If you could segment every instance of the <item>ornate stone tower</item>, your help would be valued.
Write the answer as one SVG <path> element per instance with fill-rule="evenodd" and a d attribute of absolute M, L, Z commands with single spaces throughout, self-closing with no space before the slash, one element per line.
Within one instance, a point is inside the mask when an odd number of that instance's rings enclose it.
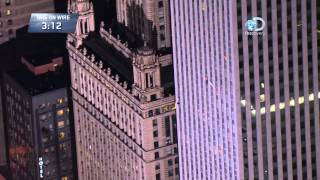
<path fill-rule="evenodd" d="M 140 100 L 141 99 L 145 101 L 153 101 L 162 97 L 162 93 L 163 89 L 161 86 L 160 71 L 160 65 L 159 60 L 155 55 L 154 51 L 145 44 L 144 47 L 143 47 L 139 49 L 133 62 L 134 82 L 134 95 L 138 96 Z"/>
<path fill-rule="evenodd" d="M 68 7 L 68 12 L 71 13 L 77 13 L 80 15 L 79 16 L 75 33 L 73 34 L 72 34 L 76 40 L 76 46 L 79 46 L 81 43 L 82 45 L 82 40 L 87 36 L 89 32 L 91 32 L 95 30 L 95 23 L 94 16 L 93 3 L 88 0 L 69 0 Z"/>

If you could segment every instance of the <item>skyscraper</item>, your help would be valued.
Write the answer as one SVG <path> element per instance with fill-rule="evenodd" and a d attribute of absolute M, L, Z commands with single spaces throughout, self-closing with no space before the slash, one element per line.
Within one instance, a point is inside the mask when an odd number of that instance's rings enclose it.
<path fill-rule="evenodd" d="M 236 60 L 234 41 L 232 30 L 234 26 L 232 13 L 233 1 L 216 1 L 206 0 L 202 1 L 184 0 L 171 1 L 172 32 L 175 79 L 175 83 L 177 103 L 178 133 L 181 179 L 239 179 L 240 175 L 238 152 L 239 140 L 238 136 L 240 129 L 237 123 L 237 109 L 236 84 L 235 79 L 236 75 L 235 66 Z"/>
<path fill-rule="evenodd" d="M 320 165 L 320 160 L 319 107 L 319 43 L 320 35 L 317 29 L 320 24 L 320 2 L 313 0 L 300 1 L 296 0 L 288 0 L 286 1 L 268 1 L 237 2 L 237 7 L 243 6 L 237 9 L 238 50 L 240 90 L 242 138 L 243 160 L 243 174 L 245 178 L 274 179 L 319 179 Z M 263 18 L 266 24 L 262 35 L 254 36 L 247 36 L 242 33 L 246 31 L 243 25 L 249 19 L 257 16 Z"/>
<path fill-rule="evenodd" d="M 137 48 L 137 42 L 133 44 L 126 40 L 133 38 L 124 37 L 127 33 L 120 35 L 118 31 L 107 27 L 102 22 L 99 31 L 95 32 L 93 7 L 88 0 L 81 1 L 69 1 L 69 12 L 79 13 L 79 17 L 76 32 L 68 35 L 67 46 L 69 52 L 73 97 L 77 151 L 78 173 L 79 180 L 96 179 L 113 179 L 148 180 L 179 179 L 179 173 L 177 151 L 176 120 L 174 108 L 175 100 L 173 88 L 173 77 L 172 60 L 170 54 L 161 54 L 148 47 L 147 42 Z"/>
<path fill-rule="evenodd" d="M 17 1 L 13 0 L 4 0 L 0 2 L 0 44 L 1 44 L 16 36 L 16 30 L 25 26 L 28 24 L 31 13 L 41 12 L 43 13 L 47 13 L 54 12 L 54 0 L 21 0 Z"/>
<path fill-rule="evenodd" d="M 74 173 L 75 169 L 73 165 L 74 159 L 72 153 L 72 138 L 69 113 L 68 100 L 68 91 L 67 87 L 66 75 L 62 69 L 62 57 L 51 56 L 47 51 L 36 55 L 26 56 L 20 60 L 25 66 L 3 74 L 3 100 L 5 116 L 7 128 L 8 149 L 9 157 L 8 155 L 10 169 L 14 180 L 19 179 L 33 180 L 42 179 L 58 179 L 67 180 L 75 178 Z"/>
<path fill-rule="evenodd" d="M 158 49 L 165 48 L 170 48 L 171 44 L 170 13 L 169 0 L 116 0 L 116 6 L 117 18 L 118 22 L 126 26 L 132 31 L 147 41 L 149 44 Z"/>
<path fill-rule="evenodd" d="M 177 109 L 181 175 L 185 180 L 194 178 L 201 179 L 230 179 L 237 176 L 237 179 L 319 179 L 320 165 L 320 141 L 319 102 L 319 50 L 320 4 L 315 0 L 259 1 L 184 1 L 180 0 L 171 2 L 173 42 L 176 88 L 176 95 L 179 102 Z M 260 27 L 265 23 L 264 30 L 257 32 L 251 32 L 247 29 L 246 22 L 256 17 L 262 18 L 256 25 Z M 195 157 L 203 157 L 201 161 L 196 161 Z M 234 175 L 228 173 L 228 169 L 234 171 Z M 228 132 L 230 126 L 232 130 L 230 137 Z M 214 153 L 217 146 L 220 153 Z"/>

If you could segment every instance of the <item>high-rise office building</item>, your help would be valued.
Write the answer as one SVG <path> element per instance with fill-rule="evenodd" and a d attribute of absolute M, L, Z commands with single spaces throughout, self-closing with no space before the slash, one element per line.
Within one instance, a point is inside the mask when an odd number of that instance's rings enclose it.
<path fill-rule="evenodd" d="M 180 175 L 182 179 L 205 179 L 209 180 L 214 179 L 240 179 L 238 152 L 239 141 L 238 134 L 240 129 L 237 123 L 237 110 L 236 106 L 237 100 L 236 94 L 235 69 L 235 65 L 236 61 L 234 41 L 232 31 L 234 24 L 232 13 L 233 1 L 216 1 L 206 0 L 202 1 L 184 0 L 171 1 L 172 32 L 175 79 L 175 83 L 177 103 L 178 135 L 180 162 Z"/>
<path fill-rule="evenodd" d="M 117 19 L 119 23 L 121 23 L 140 36 L 149 43 L 149 44 L 158 49 L 171 47 L 171 40 L 170 17 L 170 13 L 169 0 L 116 0 L 116 5 Z"/>
<path fill-rule="evenodd" d="M 179 179 L 176 127 L 176 120 L 174 108 L 175 99 L 173 88 L 173 72 L 171 60 L 171 55 L 158 54 L 146 44 L 140 48 L 136 48 L 131 44 L 123 40 L 125 37 L 117 35 L 115 30 L 106 28 L 102 22 L 99 32 L 94 32 L 94 24 L 92 6 L 88 1 L 69 1 L 70 12 L 80 13 L 76 33 L 69 34 L 67 44 L 69 52 L 73 98 L 78 171 L 79 180 L 100 179 L 116 180 L 120 179 L 141 180 L 150 180 Z"/>
<path fill-rule="evenodd" d="M 251 179 L 320 179 L 320 142 L 319 93 L 319 57 L 320 35 L 318 30 L 320 23 L 320 1 L 312 0 L 258 1 L 237 2 L 237 21 L 235 20 L 238 29 L 237 40 L 239 68 L 238 78 L 240 83 L 240 94 L 243 160 L 243 177 Z M 262 17 L 266 24 L 262 35 L 245 35 L 244 23 L 253 17 Z"/>
<path fill-rule="evenodd" d="M 72 151 L 72 139 L 68 103 L 68 91 L 67 87 L 66 74 L 62 67 L 63 61 L 61 56 L 51 56 L 49 52 L 45 52 L 36 55 L 24 56 L 21 60 L 24 67 L 8 72 L 3 75 L 3 100 L 5 116 L 7 128 L 7 143 L 9 164 L 12 175 L 12 179 L 24 179 L 28 180 L 47 179 L 61 179 L 65 180 L 74 179 L 74 169 Z"/>
<path fill-rule="evenodd" d="M 263 1 L 259 0 L 247 1 L 184 1 L 180 0 L 171 2 L 176 91 L 176 95 L 180 104 L 177 109 L 179 145 L 181 164 L 181 177 L 188 179 L 195 177 L 217 179 L 229 179 L 228 167 L 240 179 L 319 179 L 320 165 L 320 141 L 319 102 L 319 52 L 320 2 L 312 0 Z M 255 19 L 259 17 L 255 28 L 266 26 L 259 32 L 249 32 L 245 23 L 249 20 Z M 229 124 L 235 129 L 229 138 L 228 128 Z M 233 147 L 237 152 L 229 155 L 228 147 Z M 227 162 L 239 163 L 231 168 Z M 218 156 L 212 155 L 218 146 Z M 195 161 L 195 157 L 203 157 L 201 161 Z M 190 134 L 196 135 L 191 141 Z M 228 162 L 221 161 L 225 156 Z M 188 106 L 192 107 L 193 111 L 187 109 Z M 239 156 L 239 160 L 232 159 Z M 212 112 L 207 115 L 202 113 Z M 199 110 L 199 114 L 193 114 Z M 222 149 L 219 148 L 222 143 Z"/>
<path fill-rule="evenodd" d="M 16 36 L 16 30 L 22 27 L 27 25 L 29 22 L 30 17 L 31 13 L 41 12 L 43 13 L 47 13 L 54 12 L 55 7 L 54 6 L 54 0 L 18 0 L 20 1 L 14 0 L 4 0 L 0 2 L 0 44 L 1 44 Z"/>

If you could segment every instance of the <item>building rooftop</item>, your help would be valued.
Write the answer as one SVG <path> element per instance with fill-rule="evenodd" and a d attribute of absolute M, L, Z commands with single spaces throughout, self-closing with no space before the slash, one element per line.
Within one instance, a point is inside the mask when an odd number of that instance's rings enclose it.
<path fill-rule="evenodd" d="M 29 94 L 33 96 L 36 95 L 51 91 L 56 89 L 63 88 L 68 86 L 68 75 L 66 67 L 62 66 L 60 66 L 56 67 L 55 71 L 50 71 L 46 73 L 38 75 L 36 75 L 31 71 L 24 65 L 20 64 L 22 66 L 14 70 L 9 71 L 7 74 L 26 90 L 30 93 Z"/>
<path fill-rule="evenodd" d="M 113 47 L 113 46 L 109 44 L 97 34 L 95 33 L 91 33 L 86 39 L 83 46 L 87 49 L 89 54 L 94 54 L 96 58 L 96 60 L 100 61 L 100 59 L 103 63 L 105 69 L 109 67 L 111 69 L 112 75 L 118 74 L 120 79 L 120 81 L 127 81 L 129 89 L 133 83 L 133 71 L 132 60 L 128 58 L 127 58 Z"/>
<path fill-rule="evenodd" d="M 5 43 L 0 45 L 0 52 L 1 64 L 0 69 L 4 69 L 6 70 L 11 69 L 15 69 L 20 66 L 21 56 L 26 56 L 39 53 L 39 52 L 52 51 L 57 51 L 53 49 L 65 49 L 66 34 L 55 34 L 41 33 L 35 34 L 27 33 L 27 27 L 23 27 L 17 31 L 17 38 L 14 38 L 9 41 Z"/>
<path fill-rule="evenodd" d="M 108 32 L 110 28 L 112 32 L 111 34 L 115 37 L 119 37 L 120 41 L 122 42 L 126 42 L 128 43 L 128 47 L 131 51 L 135 52 L 138 48 L 143 46 L 144 43 L 142 39 L 138 36 L 130 31 L 129 30 L 128 28 L 123 25 L 116 22 L 113 23 L 105 27 L 105 28 Z"/>
<path fill-rule="evenodd" d="M 28 60 L 28 62 L 34 66 L 38 66 L 47 64 L 52 62 L 52 59 L 57 57 L 61 56 L 62 52 L 60 49 L 45 49 L 44 51 L 37 53 L 24 55 L 23 57 Z"/>

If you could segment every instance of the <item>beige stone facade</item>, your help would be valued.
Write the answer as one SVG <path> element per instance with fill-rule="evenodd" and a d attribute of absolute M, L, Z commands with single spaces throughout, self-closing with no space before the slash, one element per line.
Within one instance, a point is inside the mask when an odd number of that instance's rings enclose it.
<path fill-rule="evenodd" d="M 151 180 L 178 179 L 179 176 L 175 112 L 175 97 L 166 93 L 161 81 L 161 69 L 171 64 L 166 56 L 159 57 L 150 49 L 144 47 L 135 52 L 127 48 L 125 44 L 113 36 L 101 25 L 99 34 L 89 34 L 93 29 L 78 30 L 85 27 L 78 22 L 77 32 L 86 32 L 81 34 L 69 34 L 67 44 L 69 52 L 73 97 L 75 130 L 77 150 L 78 175 L 80 180 L 98 179 L 115 180 Z M 87 13 L 86 16 L 89 20 L 94 13 Z M 91 26 L 93 22 L 89 21 L 87 28 Z"/>

